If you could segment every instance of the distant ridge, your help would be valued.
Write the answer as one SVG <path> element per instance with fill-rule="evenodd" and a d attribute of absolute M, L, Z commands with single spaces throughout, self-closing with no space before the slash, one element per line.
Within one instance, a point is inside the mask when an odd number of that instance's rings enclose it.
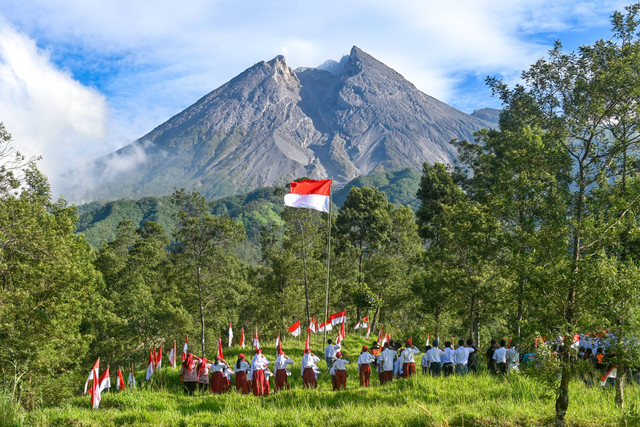
<path fill-rule="evenodd" d="M 316 178 L 333 177 L 337 188 L 360 175 L 411 167 L 420 171 L 423 162 L 451 162 L 456 153 L 449 141 L 454 138 L 471 139 L 473 132 L 485 127 L 496 127 L 495 117 L 488 113 L 466 114 L 421 92 L 399 74 L 356 46 L 339 62 L 329 61 L 318 68 L 290 69 L 282 55 L 254 65 L 133 143 L 80 169 L 68 173 L 64 182 L 72 183 L 62 192 L 67 199 L 74 201 L 129 199 L 170 194 L 176 188 L 196 189 L 209 198 L 217 198 L 286 182 L 301 176 Z"/>

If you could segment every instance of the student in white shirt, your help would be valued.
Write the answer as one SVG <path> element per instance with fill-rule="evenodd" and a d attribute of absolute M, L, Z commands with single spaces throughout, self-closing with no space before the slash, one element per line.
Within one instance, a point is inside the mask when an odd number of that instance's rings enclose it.
<path fill-rule="evenodd" d="M 421 361 L 422 373 L 423 375 L 427 375 L 429 371 L 429 357 L 427 353 L 431 348 L 432 347 L 428 345 L 426 346 L 425 347 L 425 354 L 422 356 Z"/>
<path fill-rule="evenodd" d="M 464 341 L 459 339 L 458 344 L 458 348 L 453 352 L 453 356 L 456 374 L 461 375 L 466 375 L 468 372 L 468 366 L 469 354 L 475 351 L 473 348 L 464 345 Z"/>
<path fill-rule="evenodd" d="M 316 375 L 316 371 L 319 371 L 316 365 L 320 360 L 317 356 L 311 353 L 310 349 L 306 349 L 302 359 L 301 368 L 303 384 L 303 388 L 317 388 Z"/>
<path fill-rule="evenodd" d="M 375 356 L 369 352 L 367 346 L 363 346 L 362 351 L 358 359 L 358 367 L 360 383 L 360 387 L 368 387 L 370 378 L 371 371 L 370 364 L 375 361 Z"/>
<path fill-rule="evenodd" d="M 247 361 L 243 353 L 240 353 L 238 357 L 237 361 L 235 365 L 236 385 L 236 390 L 243 394 L 249 394 L 249 384 L 247 380 L 247 374 L 251 367 L 251 366 Z"/>
<path fill-rule="evenodd" d="M 393 377 L 394 362 L 394 358 L 397 353 L 395 350 L 391 349 L 390 345 L 387 341 L 384 346 L 384 350 L 380 354 L 378 358 L 378 363 L 380 366 L 381 371 L 380 380 L 381 384 L 392 381 Z"/>
<path fill-rule="evenodd" d="M 426 353 L 428 354 L 429 370 L 432 376 L 441 376 L 441 365 L 442 367 L 441 359 L 445 354 L 443 350 L 438 347 L 439 341 L 434 339 L 433 343 L 433 347 Z"/>
<path fill-rule="evenodd" d="M 331 339 L 330 338 L 327 342 L 328 344 L 325 348 L 324 354 L 325 360 L 327 364 L 327 368 L 330 369 L 332 366 L 333 361 L 335 358 L 336 353 L 341 350 L 341 345 L 339 344 L 334 345 Z"/>
<path fill-rule="evenodd" d="M 413 339 L 409 338 L 406 343 L 405 348 L 401 354 L 402 362 L 402 369 L 404 378 L 408 378 L 415 374 L 415 361 L 414 356 L 420 354 L 420 350 L 416 346 L 412 345 L 412 340 Z"/>
<path fill-rule="evenodd" d="M 506 374 L 507 372 L 506 361 L 506 357 L 507 349 L 505 348 L 506 344 L 505 340 L 500 340 L 500 348 L 496 349 L 493 355 L 493 359 L 497 366 L 497 372 L 499 373 Z"/>
<path fill-rule="evenodd" d="M 290 374 L 288 367 L 288 365 L 292 365 L 293 361 L 280 350 L 277 358 L 274 365 L 275 373 L 275 387 L 274 392 L 284 389 L 289 390 L 290 388 L 288 381 L 288 377 Z"/>
<path fill-rule="evenodd" d="M 262 355 L 262 350 L 256 349 L 256 354 L 253 359 L 251 365 L 252 386 L 253 394 L 256 395 L 263 395 L 266 390 L 265 383 L 264 368 L 269 365 L 269 361 L 266 357 Z"/>
<path fill-rule="evenodd" d="M 445 378 L 446 377 L 453 374 L 454 370 L 453 359 L 453 354 L 454 350 L 451 347 L 452 342 L 446 340 L 445 345 L 444 354 L 445 355 L 441 356 L 442 368 Z"/>
<path fill-rule="evenodd" d="M 332 366 L 335 370 L 336 390 L 340 390 L 340 388 L 346 389 L 346 377 L 347 379 L 346 370 L 346 364 L 349 364 L 351 362 L 349 360 L 343 359 L 343 356 L 341 352 L 337 352 L 336 357 L 333 362 L 333 366 Z"/>

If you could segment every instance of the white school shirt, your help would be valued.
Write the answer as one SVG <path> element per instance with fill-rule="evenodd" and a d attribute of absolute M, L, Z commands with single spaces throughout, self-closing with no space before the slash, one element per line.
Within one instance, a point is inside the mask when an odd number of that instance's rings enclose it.
<path fill-rule="evenodd" d="M 351 363 L 347 360 L 340 358 L 336 358 L 333 362 L 333 366 L 335 369 L 336 370 L 346 370 L 346 364 L 347 364 Z"/>
<path fill-rule="evenodd" d="M 292 364 L 293 364 L 293 362 L 290 358 L 283 356 L 285 355 L 281 356 L 279 355 L 276 359 L 274 366 L 275 371 L 282 369 L 287 369 L 287 365 Z"/>
<path fill-rule="evenodd" d="M 401 355 L 402 357 L 403 363 L 415 363 L 414 356 L 420 354 L 420 350 L 416 347 L 414 346 L 409 348 L 405 348 Z"/>
<path fill-rule="evenodd" d="M 389 371 L 393 371 L 394 365 L 394 356 L 398 353 L 394 350 L 389 349 L 391 348 L 387 348 L 381 352 L 379 358 L 379 363 L 382 367 L 383 372 Z"/>
<path fill-rule="evenodd" d="M 252 361 L 251 366 L 252 371 L 256 371 L 260 369 L 264 369 L 270 363 L 268 359 L 264 356 L 260 354 L 257 354 Z"/>
<path fill-rule="evenodd" d="M 424 367 L 428 367 L 429 362 L 429 358 L 428 353 L 426 353 L 422 356 L 421 361 L 421 366 Z"/>
<path fill-rule="evenodd" d="M 314 371 L 319 370 L 315 364 L 319 362 L 321 360 L 314 354 L 308 353 L 305 353 L 302 358 L 301 367 L 301 375 L 303 374 L 305 369 L 310 368 L 314 370 Z"/>
<path fill-rule="evenodd" d="M 441 361 L 441 357 L 445 354 L 444 351 L 437 347 L 433 347 L 426 353 L 428 356 L 428 361 L 431 363 L 440 363 Z"/>
<path fill-rule="evenodd" d="M 444 353 L 441 357 L 441 361 L 443 364 L 448 363 L 452 363 L 453 361 L 453 353 L 454 351 L 449 347 L 445 347 L 444 352 Z"/>
<path fill-rule="evenodd" d="M 235 372 L 246 372 L 250 369 L 251 365 L 245 361 L 243 360 L 242 360 L 239 367 L 238 368 L 236 364 Z"/>
<path fill-rule="evenodd" d="M 496 363 L 506 363 L 506 355 L 507 349 L 503 347 L 501 347 L 494 351 L 493 359 L 496 360 Z"/>
<path fill-rule="evenodd" d="M 468 363 L 469 354 L 475 351 L 472 347 L 461 346 L 456 349 L 453 353 L 454 364 L 458 364 L 467 365 Z"/>
<path fill-rule="evenodd" d="M 358 359 L 358 365 L 367 365 L 370 363 L 375 361 L 375 357 L 370 353 L 364 352 L 362 353 L 361 353 Z"/>
<path fill-rule="evenodd" d="M 327 345 L 325 349 L 324 356 L 325 354 L 325 359 L 330 359 L 335 358 L 336 353 L 341 350 L 341 345 L 339 344 L 335 344 L 337 345 Z"/>
<path fill-rule="evenodd" d="M 209 370 L 212 373 L 219 372 L 223 372 L 226 367 L 227 369 L 227 365 L 225 363 L 221 362 L 217 363 L 219 364 L 212 363 Z"/>

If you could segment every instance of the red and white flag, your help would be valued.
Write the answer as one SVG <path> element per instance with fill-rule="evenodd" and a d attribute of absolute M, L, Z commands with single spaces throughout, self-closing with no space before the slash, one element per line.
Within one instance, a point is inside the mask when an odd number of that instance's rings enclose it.
<path fill-rule="evenodd" d="M 122 371 L 123 370 L 119 367 L 118 369 L 116 383 L 116 389 L 119 391 L 121 391 L 125 389 L 126 387 L 123 376 Z"/>
<path fill-rule="evenodd" d="M 382 342 L 384 338 L 383 327 L 382 323 L 380 329 L 380 330 L 378 338 L 378 341 L 380 344 L 381 347 L 383 345 Z"/>
<path fill-rule="evenodd" d="M 601 377 L 601 386 L 605 386 L 607 382 L 608 378 L 616 378 L 617 376 L 617 365 L 613 365 L 607 372 L 604 376 Z"/>
<path fill-rule="evenodd" d="M 254 348 L 259 349 L 260 347 L 260 343 L 257 329 L 254 330 L 254 335 L 252 344 Z"/>
<path fill-rule="evenodd" d="M 326 328 L 326 331 L 331 331 L 332 329 L 332 325 L 330 320 L 327 320 L 327 322 L 321 324 L 318 329 L 319 332 L 324 332 Z"/>
<path fill-rule="evenodd" d="M 188 344 L 188 335 L 185 339 L 185 343 L 183 349 L 182 358 L 183 362 L 185 360 L 187 356 Z"/>
<path fill-rule="evenodd" d="M 89 374 L 85 384 L 84 390 L 84 394 L 88 393 L 87 392 L 88 385 L 90 381 L 94 380 L 94 384 L 91 385 L 97 385 L 97 382 L 95 381 L 99 376 L 99 366 L 100 358 L 98 358 Z"/>
<path fill-rule="evenodd" d="M 245 347 L 245 337 L 244 330 L 242 327 L 241 332 L 241 336 L 239 345 L 244 349 Z"/>
<path fill-rule="evenodd" d="M 430 341 L 430 334 L 429 332 L 427 337 L 425 346 L 428 346 Z"/>
<path fill-rule="evenodd" d="M 110 378 L 110 372 L 109 365 L 107 368 L 100 377 L 98 382 L 99 384 L 99 388 L 100 394 L 105 388 L 109 388 L 111 387 Z"/>
<path fill-rule="evenodd" d="M 232 327 L 230 321 L 229 322 L 229 331 L 228 329 L 229 340 L 228 347 L 230 347 L 232 346 L 233 338 L 233 334 Z"/>
<path fill-rule="evenodd" d="M 295 337 L 299 336 L 301 333 L 300 321 L 298 319 L 292 326 L 288 328 L 289 332 Z"/>
<path fill-rule="evenodd" d="M 317 320 L 314 319 L 316 318 L 312 318 L 310 323 L 308 327 L 308 331 L 315 333 L 318 332 L 318 324 Z"/>
<path fill-rule="evenodd" d="M 370 337 L 371 326 L 369 323 L 367 326 L 367 330 L 366 334 L 364 338 L 366 339 L 364 340 L 368 340 Z"/>
<path fill-rule="evenodd" d="M 131 364 L 131 370 L 129 374 L 127 383 L 129 388 L 136 388 L 136 384 L 134 368 L 133 364 Z"/>
<path fill-rule="evenodd" d="M 221 339 L 219 336 L 218 343 L 218 352 L 217 356 L 219 356 L 222 360 L 223 356 L 223 353 Z"/>
<path fill-rule="evenodd" d="M 169 361 L 171 366 L 174 368 L 176 367 L 176 360 L 177 352 L 175 340 L 174 339 L 173 345 L 170 352 L 169 357 Z"/>
<path fill-rule="evenodd" d="M 309 348 L 309 337 L 310 335 L 308 330 L 305 344 L 305 352 L 306 354 L 306 350 L 310 349 Z"/>
<path fill-rule="evenodd" d="M 361 322 L 358 322 L 354 328 L 354 330 L 360 329 L 363 328 L 368 328 L 368 323 L 369 319 L 368 316 L 364 318 L 363 318 Z"/>
<path fill-rule="evenodd" d="M 291 182 L 291 191 L 284 196 L 284 204 L 289 207 L 304 208 L 312 209 L 324 212 L 329 212 L 330 206 L 331 180 L 303 180 L 299 182 Z"/>
<path fill-rule="evenodd" d="M 345 328 L 345 322 L 343 321 L 336 340 L 336 344 L 340 344 L 345 337 L 346 333 Z"/>
<path fill-rule="evenodd" d="M 338 325 L 344 322 L 346 322 L 346 311 L 342 311 L 334 314 L 330 317 L 332 325 Z"/>
<path fill-rule="evenodd" d="M 281 349 L 281 342 L 279 334 L 278 333 L 276 340 L 275 346 L 276 352 L 276 354 L 280 354 L 279 353 Z"/>
<path fill-rule="evenodd" d="M 162 347 L 160 347 L 157 354 L 156 360 L 156 364 L 155 370 L 157 370 L 161 369 L 162 359 Z"/>
<path fill-rule="evenodd" d="M 146 380 L 149 380 L 153 374 L 154 368 L 154 357 L 152 352 L 150 350 L 149 355 L 149 357 L 146 375 Z"/>
<path fill-rule="evenodd" d="M 157 354 L 156 349 L 154 346 L 153 353 L 153 366 L 154 370 L 155 370 L 157 362 Z"/>
<path fill-rule="evenodd" d="M 110 381 L 109 365 L 100 377 L 99 377 L 97 381 L 94 379 L 91 389 L 91 400 L 93 409 L 98 409 L 101 398 L 101 393 L 104 388 L 111 388 Z"/>
<path fill-rule="evenodd" d="M 380 347 L 383 347 L 385 343 L 389 341 L 389 334 L 387 333 L 382 340 L 381 345 L 380 343 Z"/>

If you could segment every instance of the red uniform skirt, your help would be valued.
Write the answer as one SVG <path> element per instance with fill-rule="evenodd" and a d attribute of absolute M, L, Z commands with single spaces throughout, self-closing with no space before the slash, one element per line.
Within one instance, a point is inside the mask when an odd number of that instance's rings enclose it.
<path fill-rule="evenodd" d="M 286 369 L 278 369 L 277 371 L 276 369 L 275 382 L 275 391 L 277 391 L 281 389 L 284 389 L 289 390 L 290 388 L 288 382 L 288 378 L 287 374 Z"/>
<path fill-rule="evenodd" d="M 313 368 L 306 368 L 303 372 L 303 387 L 306 388 L 310 387 L 313 388 L 317 388 L 317 385 Z"/>
<path fill-rule="evenodd" d="M 365 365 L 360 365 L 359 373 L 360 385 L 362 387 L 368 387 L 369 385 L 370 376 L 371 370 L 369 365 Z"/>
<path fill-rule="evenodd" d="M 346 370 L 340 370 L 336 369 L 335 372 L 336 387 L 338 390 L 342 388 L 346 390 L 346 380 L 347 376 L 346 374 Z"/>
<path fill-rule="evenodd" d="M 263 395 L 265 390 L 265 378 L 264 371 L 261 369 L 254 371 L 253 375 L 252 384 L 253 394 L 257 396 L 258 395 Z"/>
<path fill-rule="evenodd" d="M 242 393 L 243 394 L 248 394 L 249 392 L 249 385 L 246 376 L 246 372 L 242 371 L 238 371 L 240 372 L 236 372 L 236 389 L 237 391 Z"/>
<path fill-rule="evenodd" d="M 409 378 L 409 377 L 414 375 L 415 373 L 415 364 L 414 362 L 410 362 L 408 363 L 404 363 L 403 366 L 403 377 L 405 378 Z"/>
<path fill-rule="evenodd" d="M 224 379 L 221 371 L 217 371 L 219 372 L 213 372 L 211 380 L 209 385 L 211 393 L 217 394 L 221 394 L 223 391 L 223 387 Z"/>

